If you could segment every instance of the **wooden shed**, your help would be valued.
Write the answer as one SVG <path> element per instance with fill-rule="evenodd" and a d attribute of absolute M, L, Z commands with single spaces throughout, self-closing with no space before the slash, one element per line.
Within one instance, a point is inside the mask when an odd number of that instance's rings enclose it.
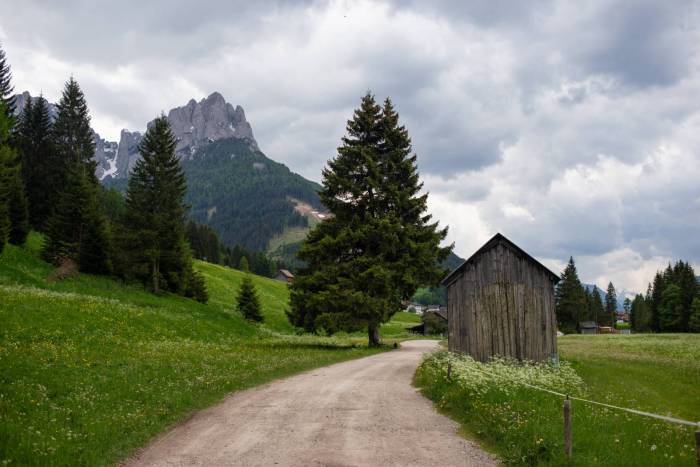
<path fill-rule="evenodd" d="M 549 361 L 557 358 L 554 289 L 559 277 L 512 242 L 499 233 L 492 238 L 461 265 L 449 274 L 442 283 L 447 289 L 448 329 L 448 346 L 450 351 L 470 354 L 475 360 L 486 361 L 494 355 L 534 361 Z"/>

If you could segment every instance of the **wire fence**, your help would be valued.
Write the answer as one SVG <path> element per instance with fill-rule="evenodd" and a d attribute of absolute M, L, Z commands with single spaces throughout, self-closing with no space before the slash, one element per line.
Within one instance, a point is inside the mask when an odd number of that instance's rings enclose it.
<path fill-rule="evenodd" d="M 695 434 L 697 465 L 700 466 L 700 421 L 691 421 L 630 408 L 613 405 L 579 397 L 569 395 L 561 392 L 538 386 L 522 381 L 514 381 L 518 384 L 540 391 L 552 394 L 564 398 L 564 404 L 563 408 L 564 418 L 564 442 L 565 454 L 570 459 L 572 455 L 572 438 L 571 411 L 570 400 L 576 400 L 581 402 L 604 407 L 654 419 L 660 420 L 665 422 L 695 427 L 696 429 Z M 485 375 L 495 379 L 501 378 L 501 376 L 491 373 L 480 368 L 472 368 Z M 452 372 L 451 362 L 448 361 L 447 376 L 450 381 Z"/>

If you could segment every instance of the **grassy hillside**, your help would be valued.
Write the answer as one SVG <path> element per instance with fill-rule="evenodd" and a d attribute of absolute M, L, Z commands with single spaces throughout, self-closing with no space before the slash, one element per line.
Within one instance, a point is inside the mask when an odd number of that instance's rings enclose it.
<path fill-rule="evenodd" d="M 563 455 L 562 398 L 523 386 L 522 381 L 605 403 L 694 421 L 700 419 L 700 335 L 649 335 L 565 336 L 558 340 L 560 356 L 564 364 L 561 374 L 546 369 L 537 371 L 515 366 L 503 369 L 500 377 L 494 378 L 482 373 L 498 371 L 499 364 L 481 365 L 456 361 L 452 366 L 456 377 L 447 381 L 445 360 L 435 359 L 423 363 L 415 381 L 442 409 L 462 423 L 467 434 L 480 440 L 500 455 L 510 465 L 529 465 L 690 466 L 695 465 L 694 427 L 674 424 L 572 400 L 573 428 L 573 462 L 567 463 Z"/>
<path fill-rule="evenodd" d="M 127 285 L 108 278 L 83 275 L 51 285 L 44 280 L 52 268 L 37 257 L 41 238 L 32 235 L 26 248 L 8 247 L 0 258 L 0 463 L 15 465 L 101 465 L 118 461 L 167 427 L 186 417 L 191 411 L 212 404 L 227 393 L 307 369 L 378 352 L 363 346 L 365 337 L 327 338 L 281 334 L 292 329 L 283 317 L 287 291 L 285 284 L 255 276 L 255 283 L 261 295 L 267 324 L 261 328 L 245 322 L 233 308 L 235 292 L 243 274 L 220 266 L 196 263 L 208 283 L 212 301 L 206 305 L 172 295 L 154 296 L 137 285 Z"/>

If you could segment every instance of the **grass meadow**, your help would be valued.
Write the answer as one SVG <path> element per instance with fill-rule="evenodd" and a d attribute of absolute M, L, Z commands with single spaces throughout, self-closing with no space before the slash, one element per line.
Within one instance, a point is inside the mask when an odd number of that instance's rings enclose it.
<path fill-rule="evenodd" d="M 367 349 L 365 335 L 352 335 L 333 338 L 294 334 L 284 314 L 288 294 L 286 284 L 261 277 L 253 277 L 264 307 L 265 325 L 259 326 L 246 322 L 234 308 L 234 297 L 244 273 L 197 261 L 196 266 L 205 276 L 211 299 L 207 305 L 172 295 L 155 296 L 138 285 L 129 285 L 109 278 L 81 275 L 50 285 L 44 280 L 52 268 L 38 258 L 42 238 L 33 234 L 24 249 L 8 245 L 0 258 L 0 465 L 102 465 L 118 462 L 159 433 L 188 416 L 193 411 L 215 403 L 227 393 L 257 385 L 270 380 L 339 361 L 373 354 L 385 349 Z M 388 324 L 384 336 L 399 338 L 406 333 L 402 324 Z"/>
<path fill-rule="evenodd" d="M 446 413 L 461 423 L 466 436 L 475 439 L 502 458 L 507 465 L 696 466 L 694 427 L 674 424 L 572 400 L 573 428 L 573 459 L 568 463 L 563 454 L 563 431 L 562 398 L 524 386 L 523 382 L 592 400 L 693 421 L 700 420 L 700 335 L 608 335 L 590 336 L 572 335 L 559 338 L 558 345 L 562 364 L 558 370 L 548 365 L 525 365 L 502 361 L 480 364 L 467 357 L 458 357 L 444 352 L 427 357 L 416 374 L 416 385 Z M 447 362 L 452 361 L 453 378 L 447 379 Z"/>

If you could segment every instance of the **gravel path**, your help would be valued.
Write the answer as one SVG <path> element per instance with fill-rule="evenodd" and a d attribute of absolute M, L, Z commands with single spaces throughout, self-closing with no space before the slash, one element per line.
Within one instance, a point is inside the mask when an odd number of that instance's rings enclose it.
<path fill-rule="evenodd" d="M 497 464 L 489 455 L 457 434 L 457 424 L 434 410 L 431 403 L 411 386 L 411 379 L 423 353 L 434 350 L 437 344 L 433 341 L 411 341 L 402 343 L 401 349 L 333 365 L 233 394 L 217 405 L 197 413 L 192 418 L 163 435 L 124 464 L 128 466 L 223 466 L 227 465 L 260 466 L 488 466 Z"/>

